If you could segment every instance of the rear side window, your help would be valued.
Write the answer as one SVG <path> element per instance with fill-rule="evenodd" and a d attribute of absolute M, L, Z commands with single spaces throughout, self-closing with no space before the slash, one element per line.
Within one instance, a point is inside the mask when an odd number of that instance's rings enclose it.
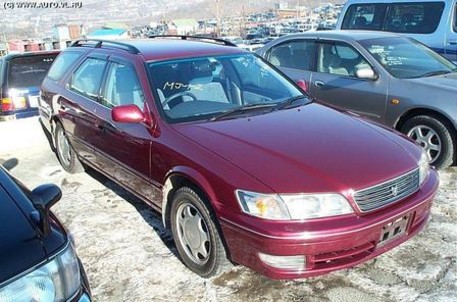
<path fill-rule="evenodd" d="M 29 87 L 40 86 L 49 69 L 55 58 L 58 54 L 49 54 L 47 55 L 40 55 L 26 56 L 14 58 L 10 60 L 9 64 L 7 80 L 8 86 L 11 88 L 22 88 Z"/>
<path fill-rule="evenodd" d="M 435 32 L 439 24 L 445 6 L 445 2 L 401 2 L 403 3 L 379 4 L 354 4 L 349 7 L 343 21 L 342 29 L 357 29 L 380 30 L 401 33 L 427 34 Z"/>
<path fill-rule="evenodd" d="M 314 47 L 314 42 L 310 40 L 298 40 L 280 44 L 273 47 L 267 57 L 269 62 L 278 67 L 282 67 L 298 69 L 303 70 L 309 70 L 311 63 L 311 58 L 313 53 Z"/>
<path fill-rule="evenodd" d="M 64 74 L 73 63 L 82 55 L 81 53 L 73 52 L 65 52 L 58 56 L 57 58 L 51 67 L 47 75 L 47 77 L 55 81 L 57 81 L 61 79 Z"/>
<path fill-rule="evenodd" d="M 89 58 L 81 64 L 72 76 L 70 83 L 70 88 L 71 90 L 90 98 L 96 100 L 98 96 L 103 75 L 107 62 L 104 60 L 92 58 Z"/>

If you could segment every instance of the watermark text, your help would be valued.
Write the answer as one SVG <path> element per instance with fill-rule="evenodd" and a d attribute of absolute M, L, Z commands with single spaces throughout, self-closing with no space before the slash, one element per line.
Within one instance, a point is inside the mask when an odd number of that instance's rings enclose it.
<path fill-rule="evenodd" d="M 52 1 L 40 1 L 36 2 L 30 1 L 8 1 L 2 3 L 1 7 L 5 10 L 24 9 L 75 9 L 82 8 L 82 2 L 70 2 L 64 1 L 60 2 Z"/>

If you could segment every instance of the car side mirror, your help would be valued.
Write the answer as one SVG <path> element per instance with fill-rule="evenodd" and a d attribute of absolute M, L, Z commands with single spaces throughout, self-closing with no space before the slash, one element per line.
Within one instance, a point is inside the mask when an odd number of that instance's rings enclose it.
<path fill-rule="evenodd" d="M 132 104 L 127 104 L 129 105 L 122 105 L 112 108 L 111 114 L 113 121 L 123 123 L 140 123 L 144 121 L 145 119 L 144 115 L 140 108 L 136 105 Z"/>
<path fill-rule="evenodd" d="M 372 68 L 368 67 L 364 67 L 356 71 L 356 76 L 361 79 L 376 80 L 377 78 L 377 76 Z"/>
<path fill-rule="evenodd" d="M 39 218 L 37 220 L 40 228 L 44 236 L 48 236 L 50 233 L 50 209 L 55 203 L 61 199 L 62 193 L 59 187 L 53 184 L 45 184 L 39 186 L 32 191 L 31 194 L 32 203 L 37 210 L 39 214 Z"/>
<path fill-rule="evenodd" d="M 301 80 L 297 80 L 296 83 L 304 92 L 307 92 L 308 88 L 308 87 L 305 80 L 299 79 Z"/>

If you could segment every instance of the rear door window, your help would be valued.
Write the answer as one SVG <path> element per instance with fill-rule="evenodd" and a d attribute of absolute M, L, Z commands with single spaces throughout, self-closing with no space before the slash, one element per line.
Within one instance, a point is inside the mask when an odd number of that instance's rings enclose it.
<path fill-rule="evenodd" d="M 70 90 L 71 90 L 90 98 L 96 100 L 99 94 L 102 79 L 107 62 L 106 60 L 99 59 L 93 58 L 89 58 L 81 64 L 72 76 L 70 83 Z"/>
<path fill-rule="evenodd" d="M 54 60 L 57 54 L 49 54 L 45 55 L 38 55 L 18 57 L 11 59 L 9 63 L 7 80 L 9 88 L 20 88 L 40 86 L 42 82 Z"/>
<path fill-rule="evenodd" d="M 270 52 L 267 56 L 269 62 L 278 67 L 282 67 L 298 69 L 303 70 L 310 70 L 311 65 L 311 61 L 314 49 L 314 42 L 311 40 L 296 40 L 279 44 L 271 48 Z"/>
<path fill-rule="evenodd" d="M 401 33 L 427 34 L 435 32 L 439 24 L 445 6 L 445 2 L 403 2 L 387 4 L 382 3 L 374 4 L 355 4 L 350 6 L 347 11 L 342 24 L 342 29 L 357 29 L 380 30 Z"/>

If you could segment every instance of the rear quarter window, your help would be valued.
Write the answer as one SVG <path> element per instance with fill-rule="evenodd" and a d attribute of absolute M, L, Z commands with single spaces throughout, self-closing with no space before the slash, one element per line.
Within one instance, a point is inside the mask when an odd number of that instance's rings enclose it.
<path fill-rule="evenodd" d="M 65 52 L 63 53 L 57 57 L 55 61 L 49 70 L 47 77 L 51 79 L 52 80 L 56 81 L 60 80 L 65 73 L 72 64 L 82 55 L 81 53 L 73 52 Z"/>

